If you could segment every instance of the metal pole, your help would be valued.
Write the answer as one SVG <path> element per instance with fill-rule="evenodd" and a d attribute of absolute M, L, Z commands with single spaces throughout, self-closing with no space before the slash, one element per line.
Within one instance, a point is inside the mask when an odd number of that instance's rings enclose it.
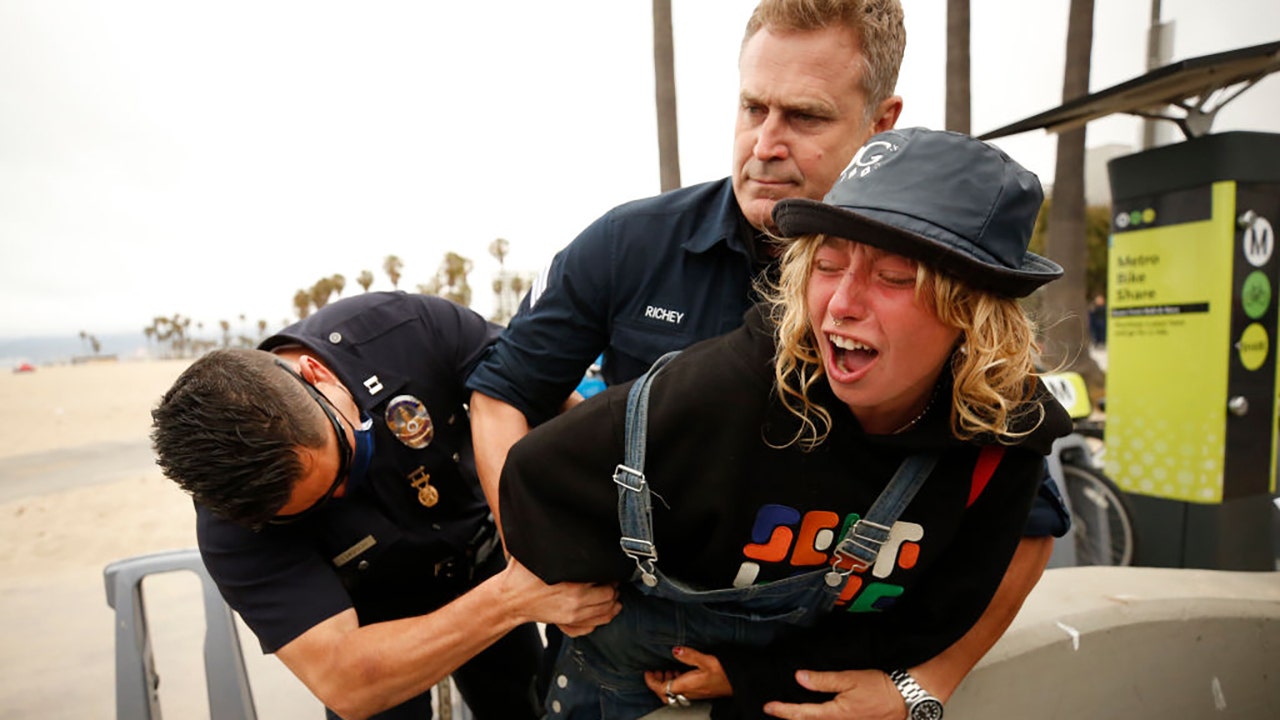
<path fill-rule="evenodd" d="M 1168 44 L 1165 37 L 1164 26 L 1161 21 L 1161 0 L 1152 0 L 1150 24 L 1147 41 L 1147 56 L 1146 71 L 1149 72 L 1158 68 L 1167 62 L 1170 55 Z M 1163 121 L 1147 119 L 1143 119 L 1142 149 L 1151 149 L 1157 145 L 1159 140 L 1158 126 Z"/>

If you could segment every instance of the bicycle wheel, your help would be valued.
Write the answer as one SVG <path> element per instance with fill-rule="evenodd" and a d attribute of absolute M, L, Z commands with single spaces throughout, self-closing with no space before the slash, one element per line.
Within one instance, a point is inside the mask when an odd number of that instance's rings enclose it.
<path fill-rule="evenodd" d="M 1072 516 L 1077 565 L 1105 565 L 1126 566 L 1132 564 L 1135 548 L 1135 541 L 1131 511 L 1122 493 L 1111 479 L 1093 469 L 1070 463 L 1062 463 L 1064 485 Z"/>

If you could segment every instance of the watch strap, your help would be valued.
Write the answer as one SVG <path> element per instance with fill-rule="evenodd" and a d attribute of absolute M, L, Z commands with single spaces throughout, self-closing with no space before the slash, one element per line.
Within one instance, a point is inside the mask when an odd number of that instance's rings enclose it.
<path fill-rule="evenodd" d="M 923 703 L 929 705 L 932 712 L 926 713 L 932 717 L 942 718 L 942 703 L 921 686 L 907 671 L 899 669 L 889 673 L 889 677 L 903 697 L 908 711 L 908 720 L 913 720 L 917 715 L 915 708 Z"/>

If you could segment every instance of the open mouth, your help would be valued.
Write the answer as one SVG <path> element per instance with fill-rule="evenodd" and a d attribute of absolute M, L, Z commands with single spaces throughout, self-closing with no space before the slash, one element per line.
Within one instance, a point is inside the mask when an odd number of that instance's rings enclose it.
<path fill-rule="evenodd" d="M 832 334 L 827 335 L 832 347 L 832 364 L 843 374 L 852 375 L 866 369 L 879 356 L 879 351 L 866 344 L 850 338 Z"/>

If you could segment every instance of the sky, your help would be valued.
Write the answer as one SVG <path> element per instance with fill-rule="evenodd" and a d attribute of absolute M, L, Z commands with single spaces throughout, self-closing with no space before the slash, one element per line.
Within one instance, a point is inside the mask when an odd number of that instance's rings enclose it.
<path fill-rule="evenodd" d="M 156 317 L 182 314 L 215 333 L 219 320 L 276 328 L 294 317 L 293 294 L 336 272 L 345 276 L 349 295 L 362 269 L 375 274 L 374 290 L 392 288 L 381 264 L 392 253 L 403 260 L 401 290 L 432 279 L 446 251 L 472 258 L 473 308 L 492 312 L 491 283 L 499 264 L 487 251 L 495 237 L 509 240 L 508 269 L 533 272 L 610 206 L 659 192 L 650 0 L 493 0 L 487 3 L 306 0 L 0 0 L 0 338 L 139 332 Z M 972 0 L 972 130 L 979 134 L 1060 105 L 1068 0 Z M 672 0 L 682 183 L 688 185 L 728 175 L 737 91 L 737 49 L 754 0 Z M 1163 0 L 1162 18 L 1174 23 L 1173 61 L 1280 40 L 1280 4 L 1271 0 Z M 904 0 L 909 43 L 897 90 L 906 100 L 899 127 L 944 125 L 945 0 Z M 1099 91 L 1144 73 L 1151 0 L 1099 0 L 1096 5 L 1091 90 Z M 1221 110 L 1213 129 L 1280 132 L 1280 79 L 1277 72 Z M 1051 185 L 1055 139 L 1040 130 L 995 142 Z M 1089 125 L 1087 145 L 1139 143 L 1140 123 L 1117 115 Z"/>

